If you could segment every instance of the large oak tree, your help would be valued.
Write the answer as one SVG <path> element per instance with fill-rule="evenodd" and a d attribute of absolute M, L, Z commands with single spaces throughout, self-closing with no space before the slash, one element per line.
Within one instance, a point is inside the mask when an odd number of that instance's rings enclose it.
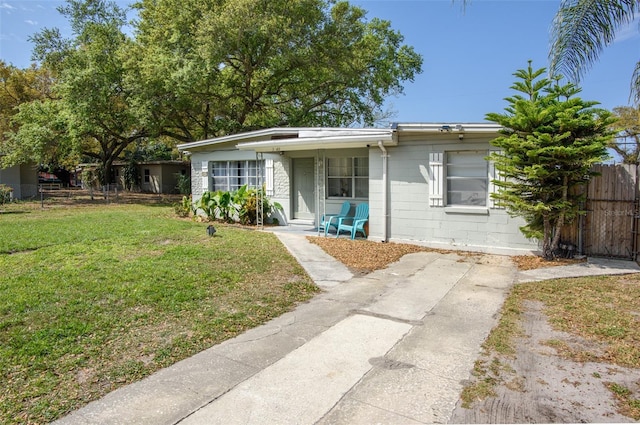
<path fill-rule="evenodd" d="M 83 157 L 101 163 L 102 183 L 109 183 L 112 164 L 129 145 L 150 135 L 145 127 L 144 110 L 137 107 L 136 99 L 137 89 L 128 77 L 125 59 L 132 41 L 123 31 L 126 21 L 126 12 L 115 3 L 102 0 L 67 0 L 67 4 L 57 10 L 70 21 L 73 33 L 71 38 L 64 39 L 58 29 L 46 29 L 32 37 L 35 44 L 34 58 L 51 71 L 55 79 L 52 97 L 22 105 L 17 118 L 21 128 L 12 136 L 12 143 L 15 149 L 31 153 L 32 157 L 42 156 L 43 151 L 51 150 L 64 151 L 68 161 Z"/>
<path fill-rule="evenodd" d="M 346 2 L 315 0 L 142 0 L 138 3 L 139 13 L 136 55 L 145 58 L 136 69 L 137 79 L 145 84 L 141 90 L 146 107 L 154 113 L 154 120 L 161 132 L 183 142 L 274 126 L 340 126 L 372 124 L 386 96 L 402 93 L 402 82 L 413 79 L 421 70 L 422 58 L 411 47 L 404 45 L 402 35 L 392 29 L 389 22 L 377 19 L 367 20 L 365 11 Z"/>

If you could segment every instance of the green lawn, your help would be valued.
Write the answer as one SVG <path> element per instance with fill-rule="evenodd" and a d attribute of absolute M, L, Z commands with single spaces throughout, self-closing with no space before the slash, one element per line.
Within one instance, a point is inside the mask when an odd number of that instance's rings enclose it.
<path fill-rule="evenodd" d="M 299 302 L 309 299 L 317 290 L 308 276 L 272 234 L 217 224 L 218 233 L 212 238 L 206 235 L 206 224 L 176 218 L 171 206 L 110 205 L 40 209 L 18 204 L 0 210 L 0 367 L 3 384 L 0 389 L 0 420 L 4 423 L 36 423 L 49 422 L 115 389 L 220 342 L 292 309 Z"/>

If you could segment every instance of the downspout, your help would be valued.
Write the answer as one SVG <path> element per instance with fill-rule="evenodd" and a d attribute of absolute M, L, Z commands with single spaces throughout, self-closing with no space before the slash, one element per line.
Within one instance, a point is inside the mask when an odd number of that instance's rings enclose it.
<path fill-rule="evenodd" d="M 378 141 L 378 146 L 382 152 L 382 181 L 383 189 L 382 193 L 383 197 L 382 201 L 383 213 L 383 229 L 382 242 L 388 242 L 388 224 L 389 220 L 388 197 L 388 152 L 384 145 L 382 141 Z"/>

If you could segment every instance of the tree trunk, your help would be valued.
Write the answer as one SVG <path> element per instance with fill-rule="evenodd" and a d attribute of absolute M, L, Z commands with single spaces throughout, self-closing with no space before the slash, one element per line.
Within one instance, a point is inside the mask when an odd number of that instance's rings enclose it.
<path fill-rule="evenodd" d="M 550 249 L 552 257 L 552 259 L 555 259 L 555 254 L 557 251 L 560 239 L 561 231 L 564 225 L 565 217 L 565 211 L 563 208 L 560 213 L 553 227 L 553 238 L 550 245 Z M 563 205 L 566 204 L 568 197 L 568 178 L 565 176 L 563 180 L 563 186 L 562 197 Z"/>
<path fill-rule="evenodd" d="M 555 259 L 555 253 L 557 252 L 560 240 L 561 230 L 564 225 L 565 217 L 564 211 L 560 213 L 553 230 L 553 237 L 550 248 L 552 255 L 553 259 Z"/>
<path fill-rule="evenodd" d="M 543 218 L 543 244 L 542 255 L 544 259 L 549 260 L 553 259 L 553 251 L 551 247 L 552 241 L 553 227 L 550 218 L 546 213 Z"/>

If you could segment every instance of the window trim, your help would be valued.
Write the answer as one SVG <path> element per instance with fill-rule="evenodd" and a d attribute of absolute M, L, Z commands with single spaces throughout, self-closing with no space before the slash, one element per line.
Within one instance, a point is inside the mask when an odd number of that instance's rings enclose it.
<path fill-rule="evenodd" d="M 329 200 L 335 200 L 339 199 L 346 200 L 351 200 L 368 199 L 370 173 L 369 164 L 369 156 L 350 156 L 346 157 L 342 156 L 335 156 L 333 157 L 327 157 L 325 162 L 325 168 L 326 172 L 325 179 L 325 198 Z M 350 179 L 351 192 L 352 196 L 337 196 L 329 194 L 329 183 L 330 179 Z M 331 176 L 329 172 L 331 160 L 341 160 L 346 159 L 350 160 L 351 176 Z M 359 197 L 355 196 L 356 192 L 356 182 L 359 180 L 367 180 L 367 196 L 363 197 Z M 366 168 L 367 172 L 366 176 L 360 176 L 356 175 L 356 165 L 355 163 L 357 159 L 366 161 L 367 166 Z"/>
<path fill-rule="evenodd" d="M 485 152 L 485 149 L 438 149 L 430 150 L 428 157 L 428 204 L 430 208 L 441 208 L 447 213 L 487 214 L 490 209 L 499 209 L 504 210 L 503 206 L 498 205 L 497 201 L 490 196 L 497 191 L 497 186 L 491 181 L 496 180 L 504 180 L 492 161 L 486 160 L 488 169 L 487 176 L 487 189 L 486 191 L 487 201 L 485 206 L 461 205 L 452 205 L 448 204 L 446 171 L 447 161 L 447 153 L 454 152 L 474 151 L 480 153 Z M 498 150 L 490 148 L 486 150 L 486 157 L 493 152 L 501 152 Z"/>
<path fill-rule="evenodd" d="M 246 184 L 250 188 L 257 188 L 258 184 L 265 181 L 265 169 L 264 160 L 225 160 L 221 161 L 209 161 L 209 176 L 210 180 L 209 191 L 219 191 L 227 192 L 234 191 Z M 242 163 L 243 176 L 234 175 L 230 172 L 232 171 L 231 163 Z M 214 172 L 217 164 L 224 164 L 225 175 L 216 176 Z M 224 187 L 219 187 L 216 184 L 216 178 L 225 180 Z M 233 185 L 232 188 L 231 181 L 232 179 L 236 179 L 240 182 L 239 186 Z M 250 171 L 255 171 L 255 175 L 250 174 Z M 251 184 L 251 180 L 254 180 L 256 184 Z"/>
<path fill-rule="evenodd" d="M 444 174 L 443 185 L 446 185 L 443 189 L 445 196 L 445 207 L 452 208 L 487 208 L 489 205 L 489 162 L 485 159 L 488 153 L 483 150 L 469 150 L 449 150 L 445 152 Z M 450 182 L 457 180 L 464 181 L 481 180 L 483 178 L 485 185 L 483 205 L 463 204 L 455 204 L 451 203 L 451 191 L 449 187 Z M 453 166 L 461 166 L 450 162 L 455 155 L 473 155 L 482 157 L 482 164 L 484 171 L 483 175 L 462 176 L 456 175 L 451 175 L 450 170 Z M 472 163 L 470 168 L 480 167 L 479 164 Z M 463 164 L 462 166 L 468 166 L 467 164 Z M 482 197 L 477 198 L 482 200 Z"/>

